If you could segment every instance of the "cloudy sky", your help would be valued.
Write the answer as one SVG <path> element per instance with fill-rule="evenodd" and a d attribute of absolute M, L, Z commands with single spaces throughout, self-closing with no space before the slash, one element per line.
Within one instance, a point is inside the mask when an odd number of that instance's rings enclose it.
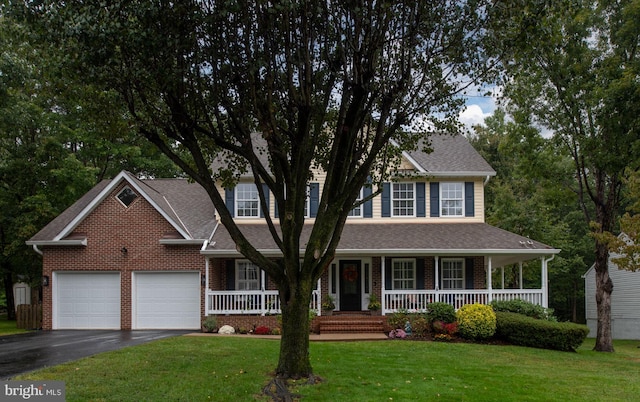
<path fill-rule="evenodd" d="M 498 92 L 495 87 L 491 89 L 495 96 L 484 95 L 482 90 L 478 90 L 475 94 L 468 96 L 466 100 L 466 107 L 459 113 L 459 120 L 469 128 L 477 124 L 483 124 L 486 117 L 492 115 L 496 108 L 496 101 Z"/>

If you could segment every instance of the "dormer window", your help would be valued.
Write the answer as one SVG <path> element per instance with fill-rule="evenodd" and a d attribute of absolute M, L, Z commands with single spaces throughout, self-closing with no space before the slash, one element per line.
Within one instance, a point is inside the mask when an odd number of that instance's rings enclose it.
<path fill-rule="evenodd" d="M 125 186 L 116 196 L 120 202 L 126 207 L 129 207 L 135 200 L 138 196 L 129 186 Z"/>

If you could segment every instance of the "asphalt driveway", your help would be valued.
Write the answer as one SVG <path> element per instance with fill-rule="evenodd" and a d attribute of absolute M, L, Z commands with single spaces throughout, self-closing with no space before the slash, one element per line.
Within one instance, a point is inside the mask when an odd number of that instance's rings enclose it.
<path fill-rule="evenodd" d="M 38 331 L 27 333 L 0 337 L 0 380 L 7 380 L 16 375 L 45 367 L 56 365 L 99 353 L 118 349 L 129 346 L 137 345 L 156 340 L 185 334 L 194 331 L 160 330 L 121 331 L 89 330 L 57 330 L 55 331 Z"/>

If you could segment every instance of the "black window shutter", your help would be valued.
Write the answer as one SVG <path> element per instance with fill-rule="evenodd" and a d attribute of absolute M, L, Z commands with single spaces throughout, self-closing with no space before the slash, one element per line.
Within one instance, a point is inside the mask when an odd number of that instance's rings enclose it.
<path fill-rule="evenodd" d="M 235 194 L 234 189 L 225 189 L 225 202 L 226 206 L 230 213 L 232 217 L 234 217 L 235 209 Z"/>
<path fill-rule="evenodd" d="M 418 258 L 416 261 L 417 266 L 416 267 L 416 289 L 421 290 L 425 289 L 425 259 L 423 258 Z"/>
<path fill-rule="evenodd" d="M 235 260 L 227 260 L 226 263 L 227 290 L 235 290 Z"/>
<path fill-rule="evenodd" d="M 474 182 L 465 182 L 465 217 L 474 217 Z"/>
<path fill-rule="evenodd" d="M 439 217 L 439 182 L 430 182 L 430 217 Z"/>
<path fill-rule="evenodd" d="M 381 197 L 382 209 L 382 217 L 390 217 L 391 215 L 390 198 L 391 188 L 391 184 L 389 183 L 383 183 L 383 189 Z"/>
<path fill-rule="evenodd" d="M 265 198 L 265 202 L 267 206 L 268 209 L 269 207 L 270 199 L 269 190 L 268 186 L 266 184 L 262 184 L 262 187 Z M 262 219 L 265 215 L 265 211 L 262 210 L 262 208 L 260 208 L 260 216 Z"/>
<path fill-rule="evenodd" d="M 426 203 L 425 186 L 425 182 L 418 182 L 415 184 L 416 188 L 416 213 L 417 217 L 426 217 Z"/>
<path fill-rule="evenodd" d="M 363 217 L 366 218 L 372 218 L 373 216 L 373 200 L 367 200 L 363 205 Z M 365 198 L 371 195 L 372 193 L 372 188 L 369 186 L 365 186 L 363 189 L 363 198 Z"/>
<path fill-rule="evenodd" d="M 313 218 L 317 216 L 318 209 L 319 205 L 319 183 L 310 183 L 309 188 L 310 186 L 310 207 L 309 216 Z"/>
<path fill-rule="evenodd" d="M 385 288 L 388 290 L 392 290 L 392 263 L 391 258 L 386 258 L 385 261 Z"/>
<path fill-rule="evenodd" d="M 465 288 L 468 289 L 474 289 L 474 259 L 472 258 L 466 258 L 465 261 Z"/>

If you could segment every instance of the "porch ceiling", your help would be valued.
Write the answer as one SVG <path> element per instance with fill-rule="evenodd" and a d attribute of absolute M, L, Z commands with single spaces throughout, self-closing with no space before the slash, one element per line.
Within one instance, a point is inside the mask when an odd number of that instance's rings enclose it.
<path fill-rule="evenodd" d="M 348 223 L 344 228 L 336 255 L 416 256 L 439 255 L 463 256 L 478 255 L 492 256 L 494 267 L 556 254 L 561 251 L 544 244 L 492 226 L 484 223 Z M 239 228 L 247 238 L 257 249 L 266 254 L 276 255 L 280 254 L 265 224 L 239 224 Z M 208 247 L 201 252 L 205 254 L 220 255 L 238 255 L 235 244 L 224 227 L 220 224 Z M 301 234 L 301 245 L 305 245 L 311 231 L 312 224 L 307 224 Z"/>

